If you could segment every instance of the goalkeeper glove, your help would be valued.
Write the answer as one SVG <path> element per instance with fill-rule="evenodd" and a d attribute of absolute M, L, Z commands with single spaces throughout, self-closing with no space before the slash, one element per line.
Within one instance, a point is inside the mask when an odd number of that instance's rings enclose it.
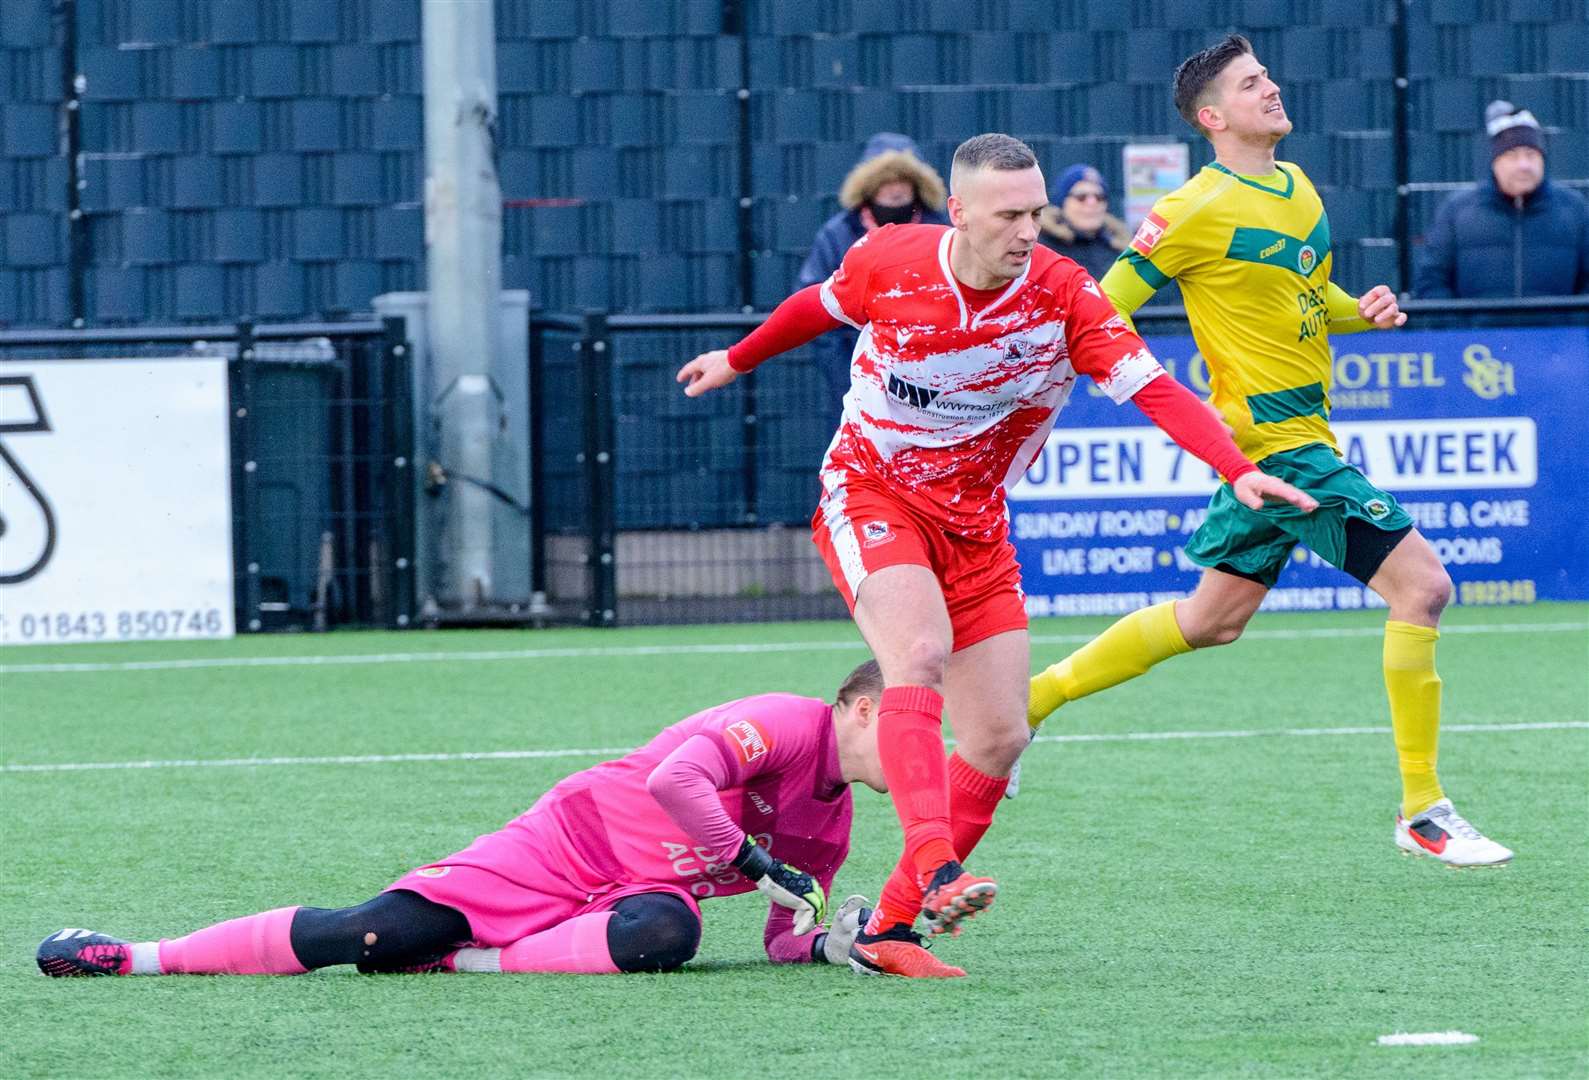
<path fill-rule="evenodd" d="M 794 912 L 794 931 L 802 936 L 822 924 L 826 911 L 826 898 L 822 886 L 812 875 L 776 860 L 748 834 L 733 862 L 734 867 L 773 902 Z"/>
<path fill-rule="evenodd" d="M 850 895 L 837 910 L 828 929 L 819 935 L 812 949 L 812 959 L 841 966 L 849 964 L 849 950 L 856 936 L 866 924 L 871 914 L 867 898 L 859 895 Z"/>

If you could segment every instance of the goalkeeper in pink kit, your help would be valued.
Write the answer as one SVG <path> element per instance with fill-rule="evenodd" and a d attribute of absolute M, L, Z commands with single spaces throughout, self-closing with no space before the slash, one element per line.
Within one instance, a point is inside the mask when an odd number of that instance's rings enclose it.
<path fill-rule="evenodd" d="M 758 890 L 772 901 L 763 941 L 772 963 L 847 962 L 850 945 L 866 914 L 861 897 L 850 897 L 825 927 L 827 890 L 849 851 L 852 781 L 887 790 L 877 752 L 875 716 L 883 678 L 871 660 L 847 677 L 832 704 L 788 694 L 764 694 L 710 708 L 669 727 L 637 751 L 565 778 L 513 822 L 455 854 L 406 874 L 365 904 L 339 909 L 284 907 L 224 922 L 177 938 L 135 943 L 80 929 L 63 929 L 40 944 L 36 961 L 46 975 L 213 974 L 297 974 L 329 965 L 352 964 L 366 972 L 650 972 L 674 970 L 694 956 L 701 936 L 700 900 Z"/>

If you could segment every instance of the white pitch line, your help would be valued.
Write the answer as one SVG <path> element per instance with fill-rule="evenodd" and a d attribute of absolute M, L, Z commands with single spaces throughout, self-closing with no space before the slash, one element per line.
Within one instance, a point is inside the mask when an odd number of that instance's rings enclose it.
<path fill-rule="evenodd" d="M 109 770 L 122 771 L 173 768 L 223 768 L 259 766 L 338 765 L 536 759 L 615 756 L 629 753 L 635 747 L 605 747 L 534 750 L 417 753 L 382 755 L 284 756 L 252 758 L 151 760 L 115 762 L 20 764 L 0 765 L 0 773 L 48 773 Z M 1139 732 L 1038 736 L 1036 743 L 1093 743 L 1246 738 L 1281 736 L 1299 737 L 1347 735 L 1388 734 L 1389 727 L 1347 727 L 1258 730 Z M 1589 729 L 1589 722 L 1566 721 L 1505 724 L 1443 724 L 1446 732 L 1495 733 L 1547 730 Z"/>
<path fill-rule="evenodd" d="M 1479 1036 L 1455 1030 L 1441 1032 L 1413 1033 L 1398 1032 L 1393 1034 L 1378 1036 L 1377 1044 L 1383 1046 L 1419 1046 L 1442 1045 L 1461 1045 L 1479 1042 Z"/>
<path fill-rule="evenodd" d="M 367 654 L 230 657 L 111 662 L 72 662 L 0 665 L 0 675 L 85 673 L 244 668 L 350 666 L 410 663 L 519 661 L 549 659 L 788 653 L 865 650 L 862 641 L 828 641 L 568 647 L 497 650 L 409 652 Z M 1333 628 L 1257 629 L 1243 634 L 1243 640 L 1302 640 L 1383 636 L 1382 626 Z M 1589 623 L 1480 624 L 1442 628 L 1441 635 L 1589 633 Z M 1033 635 L 1033 645 L 1078 644 L 1090 641 L 1096 634 Z"/>

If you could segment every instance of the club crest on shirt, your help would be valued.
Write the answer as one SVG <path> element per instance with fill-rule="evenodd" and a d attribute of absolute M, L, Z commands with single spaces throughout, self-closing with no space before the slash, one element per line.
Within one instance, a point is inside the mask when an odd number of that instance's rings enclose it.
<path fill-rule="evenodd" d="M 883 520 L 874 520 L 863 523 L 862 530 L 865 546 L 871 548 L 891 541 L 895 537 L 888 522 Z"/>
<path fill-rule="evenodd" d="M 446 876 L 450 871 L 450 867 L 444 866 L 432 866 L 421 868 L 415 871 L 416 875 L 427 878 L 438 878 Z"/>
<path fill-rule="evenodd" d="M 1383 500 L 1375 498 L 1365 502 L 1364 507 L 1374 520 L 1380 519 L 1386 516 L 1390 511 L 1389 505 Z"/>
<path fill-rule="evenodd" d="M 748 765 L 770 753 L 770 743 L 760 729 L 751 720 L 739 720 L 724 727 L 724 734 L 729 737 L 729 742 L 742 763 Z"/>
<path fill-rule="evenodd" d="M 1150 254 L 1168 227 L 1168 222 L 1156 213 L 1151 212 L 1142 221 L 1131 242 L 1130 246 L 1140 254 L 1146 256 Z"/>
<path fill-rule="evenodd" d="M 1310 245 L 1304 244 L 1298 254 L 1297 260 L 1299 271 L 1305 276 L 1310 274 L 1317 264 L 1318 256 L 1314 248 Z"/>

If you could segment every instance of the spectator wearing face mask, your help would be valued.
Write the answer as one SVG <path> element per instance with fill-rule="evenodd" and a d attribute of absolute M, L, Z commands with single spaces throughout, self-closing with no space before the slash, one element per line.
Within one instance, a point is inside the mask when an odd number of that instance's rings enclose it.
<path fill-rule="evenodd" d="M 825 281 L 838 266 L 851 246 L 864 235 L 884 225 L 914 223 L 947 224 L 945 184 L 937 172 L 917 156 L 917 144 L 906 135 L 882 131 L 868 139 L 860 159 L 844 179 L 838 195 L 842 209 L 821 227 L 799 272 L 797 289 Z M 851 357 L 859 334 L 846 327 L 819 336 L 811 345 L 827 388 L 823 418 L 829 428 L 836 430 L 844 396 L 849 390 Z"/>
<path fill-rule="evenodd" d="M 1101 173 L 1092 165 L 1076 164 L 1061 173 L 1050 194 L 1050 205 L 1042 212 L 1039 242 L 1078 263 L 1096 279 L 1101 279 L 1120 252 L 1124 250 L 1132 235 L 1123 221 L 1109 213 L 1109 198 Z"/>
<path fill-rule="evenodd" d="M 1492 298 L 1589 293 L 1589 209 L 1578 192 L 1553 184 L 1545 175 L 1545 147 L 1540 125 L 1530 111 L 1517 109 L 1507 101 L 1494 101 L 1485 112 L 1491 159 L 1489 172 L 1475 188 L 1454 193 L 1440 207 L 1428 231 L 1414 279 L 1414 293 L 1421 298 Z"/>

